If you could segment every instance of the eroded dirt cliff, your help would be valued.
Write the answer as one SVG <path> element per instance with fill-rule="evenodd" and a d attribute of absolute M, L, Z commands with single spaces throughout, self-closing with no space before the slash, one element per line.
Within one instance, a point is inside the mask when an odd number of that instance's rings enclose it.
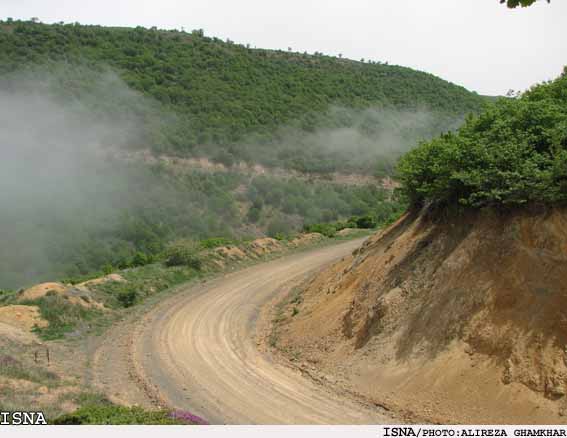
<path fill-rule="evenodd" d="M 484 211 L 455 215 L 424 211 L 407 214 L 389 228 L 368 239 L 360 249 L 314 278 L 287 309 L 287 316 L 278 328 L 279 347 L 299 362 L 379 404 L 414 414 L 416 418 L 442 422 L 483 423 L 566 423 L 567 404 L 567 209 L 531 209 L 502 213 Z"/>

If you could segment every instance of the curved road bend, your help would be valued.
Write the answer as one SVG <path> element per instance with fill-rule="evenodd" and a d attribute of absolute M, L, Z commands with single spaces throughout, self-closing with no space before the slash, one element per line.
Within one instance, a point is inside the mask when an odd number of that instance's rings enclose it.
<path fill-rule="evenodd" d="M 382 412 L 352 400 L 343 398 L 295 371 L 271 360 L 270 355 L 259 351 L 256 344 L 255 322 L 261 307 L 272 299 L 279 288 L 288 281 L 313 271 L 350 253 L 362 243 L 359 239 L 334 246 L 317 249 L 257 265 L 212 281 L 202 287 L 192 286 L 149 314 L 136 340 L 135 360 L 149 381 L 159 389 L 160 395 L 170 406 L 200 415 L 212 424 L 377 424 L 395 421 Z"/>

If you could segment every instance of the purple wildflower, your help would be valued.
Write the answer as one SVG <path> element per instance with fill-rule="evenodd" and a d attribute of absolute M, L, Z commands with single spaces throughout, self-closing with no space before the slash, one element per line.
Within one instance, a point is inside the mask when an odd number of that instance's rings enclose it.
<path fill-rule="evenodd" d="M 176 410 L 171 412 L 170 416 L 172 419 L 185 421 L 192 424 L 204 425 L 208 425 L 208 422 L 202 418 L 187 411 Z"/>

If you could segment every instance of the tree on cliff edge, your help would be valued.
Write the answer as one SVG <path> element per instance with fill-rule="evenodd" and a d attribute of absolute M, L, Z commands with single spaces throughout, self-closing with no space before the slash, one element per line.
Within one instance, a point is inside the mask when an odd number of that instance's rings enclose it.
<path fill-rule="evenodd" d="M 530 6 L 536 2 L 538 0 L 500 0 L 500 3 L 506 3 L 509 8 L 515 8 L 519 6 L 523 7 L 527 7 Z M 550 3 L 550 0 L 545 0 L 549 3 Z"/>

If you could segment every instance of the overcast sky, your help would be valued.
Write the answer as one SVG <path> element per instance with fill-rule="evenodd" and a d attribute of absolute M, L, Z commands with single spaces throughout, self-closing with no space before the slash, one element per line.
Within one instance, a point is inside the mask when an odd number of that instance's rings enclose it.
<path fill-rule="evenodd" d="M 509 89 L 522 90 L 534 83 L 557 77 L 567 62 L 567 0 L 552 0 L 551 6 L 542 1 L 530 8 L 510 10 L 496 0 L 291 0 L 280 1 L 260 0 L 80 0 L 0 0 L 0 18 L 28 19 L 34 16 L 47 23 L 62 21 L 104 25 L 157 27 L 168 29 L 205 29 L 204 34 L 264 48 L 276 48 L 312 52 L 316 51 L 358 59 L 364 58 L 406 66 L 429 72 L 483 94 L 505 94 Z"/>

